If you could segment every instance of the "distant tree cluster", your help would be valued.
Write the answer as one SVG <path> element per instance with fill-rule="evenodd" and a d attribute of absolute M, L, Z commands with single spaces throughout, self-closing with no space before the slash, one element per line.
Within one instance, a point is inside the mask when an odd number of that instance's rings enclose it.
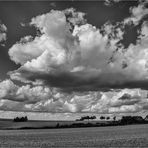
<path fill-rule="evenodd" d="M 100 120 L 106 120 L 104 119 L 109 120 L 110 119 L 109 115 L 108 117 L 102 116 L 100 116 Z"/>
<path fill-rule="evenodd" d="M 96 119 L 96 116 L 83 116 L 79 119 L 76 119 L 76 121 L 81 121 L 88 120 L 92 120 Z M 108 120 L 112 119 L 108 116 L 106 117 L 104 116 L 100 116 L 100 120 L 106 120 L 104 119 Z M 116 120 L 116 116 L 114 116 L 113 118 L 114 122 Z"/>
<path fill-rule="evenodd" d="M 12 120 L 15 122 L 27 122 L 28 120 L 27 116 L 23 117 L 17 117 Z"/>
<path fill-rule="evenodd" d="M 122 116 L 121 121 L 121 123 L 126 124 L 140 123 L 143 123 L 145 120 L 140 116 Z"/>
<path fill-rule="evenodd" d="M 78 121 L 91 120 L 97 119 L 96 118 L 96 116 L 84 116 L 79 119 L 76 120 Z"/>
<path fill-rule="evenodd" d="M 103 120 L 106 118 L 103 116 L 101 116 L 100 119 Z"/>
<path fill-rule="evenodd" d="M 112 120 L 110 120 L 108 119 L 111 119 L 111 118 L 111 117 L 107 116 L 108 117 L 102 116 L 100 116 L 100 119 L 106 119 L 105 121 L 101 122 L 100 121 L 90 122 L 92 121 L 88 122 L 73 122 L 69 124 L 70 123 L 66 124 L 63 124 L 57 123 L 54 127 L 49 125 L 50 126 L 38 127 L 24 127 L 20 129 L 33 129 L 42 128 L 46 129 L 51 128 L 69 128 L 86 127 L 92 127 L 109 126 L 115 126 L 122 125 L 139 124 L 148 124 L 148 115 L 144 118 L 140 116 L 122 116 L 122 118 L 117 120 L 116 121 L 116 116 L 113 117 L 112 118 Z M 96 116 L 82 116 L 81 118 L 76 120 L 77 121 L 91 120 L 96 119 Z M 14 118 L 14 122 L 24 122 L 28 121 L 28 120 L 27 116 L 23 117 L 18 117 Z"/>

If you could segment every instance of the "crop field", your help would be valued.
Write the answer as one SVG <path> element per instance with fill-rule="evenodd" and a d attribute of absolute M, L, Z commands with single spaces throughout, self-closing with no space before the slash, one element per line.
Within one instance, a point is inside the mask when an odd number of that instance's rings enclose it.
<path fill-rule="evenodd" d="M 101 122 L 103 121 L 90 121 L 92 122 L 86 121 L 35 121 L 31 120 L 33 121 L 21 122 L 14 122 L 11 120 L 0 120 L 0 129 L 13 129 L 28 128 L 40 128 L 51 127 L 55 127 L 57 124 L 62 125 L 70 125 L 74 123 L 86 123 L 84 124 L 90 123 L 94 124 L 99 123 L 104 123 L 107 121 Z"/>
<path fill-rule="evenodd" d="M 5 120 L 7 121 L 3 120 L 0 120 L 0 129 L 17 129 L 25 127 L 37 128 L 41 128 L 49 126 L 52 127 L 56 126 L 57 122 L 58 123 L 61 125 L 74 123 L 71 121 L 36 121 L 20 122 L 14 122 L 11 120 Z"/>
<path fill-rule="evenodd" d="M 139 125 L 117 126 L 101 127 L 81 128 L 74 128 L 52 129 L 46 129 L 24 130 L 0 130 L 0 147 L 6 148 L 9 147 L 13 148 L 14 147 L 24 147 L 28 148 L 39 147 L 45 148 L 50 147 L 102 147 L 100 146 L 107 147 L 148 147 L 148 124 L 144 124 L 143 125 Z"/>

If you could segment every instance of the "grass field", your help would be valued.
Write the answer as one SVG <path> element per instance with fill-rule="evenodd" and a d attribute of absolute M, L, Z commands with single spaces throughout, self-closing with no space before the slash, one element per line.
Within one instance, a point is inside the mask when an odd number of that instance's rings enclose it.
<path fill-rule="evenodd" d="M 48 126 L 52 127 L 56 126 L 57 123 L 60 123 L 60 125 L 69 124 L 74 123 L 71 121 L 36 121 L 20 122 L 14 122 L 11 120 L 0 120 L 0 129 L 17 129 L 25 127 L 38 128 L 46 127 Z"/>
<path fill-rule="evenodd" d="M 77 128 L 55 129 L 47 129 L 25 130 L 0 130 L 0 147 L 6 148 L 9 147 L 27 147 L 25 148 L 41 147 L 45 148 L 50 147 L 102 147 L 100 146 L 107 147 L 148 147 L 148 124 L 144 124 L 142 125 L 135 125 L 121 126 L 117 126 L 111 127 L 113 126 L 105 127 L 101 127 L 81 128 Z"/>
<path fill-rule="evenodd" d="M 28 128 L 40 128 L 51 127 L 55 127 L 57 124 L 62 125 L 70 125 L 74 123 L 88 123 L 88 122 L 93 124 L 107 122 L 105 121 L 35 121 L 19 122 L 14 122 L 11 120 L 0 120 L 0 129 L 13 129 Z"/>

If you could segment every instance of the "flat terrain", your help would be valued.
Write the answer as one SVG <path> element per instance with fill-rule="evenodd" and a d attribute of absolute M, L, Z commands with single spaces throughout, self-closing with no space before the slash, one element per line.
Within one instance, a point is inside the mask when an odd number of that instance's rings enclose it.
<path fill-rule="evenodd" d="M 55 127 L 57 123 L 60 123 L 60 125 L 71 124 L 75 121 L 36 121 L 20 122 L 14 122 L 11 120 L 0 120 L 0 129 L 17 129 L 26 127 L 37 128 L 41 128 L 49 126 L 51 127 Z"/>
<path fill-rule="evenodd" d="M 102 147 L 100 146 L 106 147 L 110 147 L 108 146 L 115 147 L 148 147 L 148 124 L 142 124 L 144 125 L 139 125 L 117 126 L 101 127 L 81 128 L 77 128 L 55 129 L 47 129 L 25 130 L 0 130 L 0 147 L 6 148 L 9 147 L 13 148 L 14 147 L 27 147 L 25 148 L 41 147 L 45 148 L 50 147 Z"/>
<path fill-rule="evenodd" d="M 87 125 L 88 121 L 35 121 L 31 120 L 33 121 L 21 122 L 14 122 L 11 120 L 0 120 L 0 130 L 3 129 L 13 129 L 28 128 L 42 128 L 51 127 L 55 127 L 57 124 L 62 125 L 70 125 L 74 123 L 86 123 Z M 107 122 L 105 121 L 90 121 L 89 123 L 93 124 Z"/>

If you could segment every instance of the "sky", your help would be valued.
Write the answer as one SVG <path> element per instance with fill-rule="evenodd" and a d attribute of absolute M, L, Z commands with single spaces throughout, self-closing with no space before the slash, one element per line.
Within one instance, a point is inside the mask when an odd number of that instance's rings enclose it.
<path fill-rule="evenodd" d="M 29 119 L 52 120 L 74 120 L 83 115 L 95 115 L 99 118 L 100 115 L 121 117 L 123 115 L 140 115 L 144 117 L 148 114 L 148 43 L 148 1 L 140 1 L 105 0 L 103 1 L 0 1 L 0 118 L 13 118 L 16 116 L 28 115 Z"/>

